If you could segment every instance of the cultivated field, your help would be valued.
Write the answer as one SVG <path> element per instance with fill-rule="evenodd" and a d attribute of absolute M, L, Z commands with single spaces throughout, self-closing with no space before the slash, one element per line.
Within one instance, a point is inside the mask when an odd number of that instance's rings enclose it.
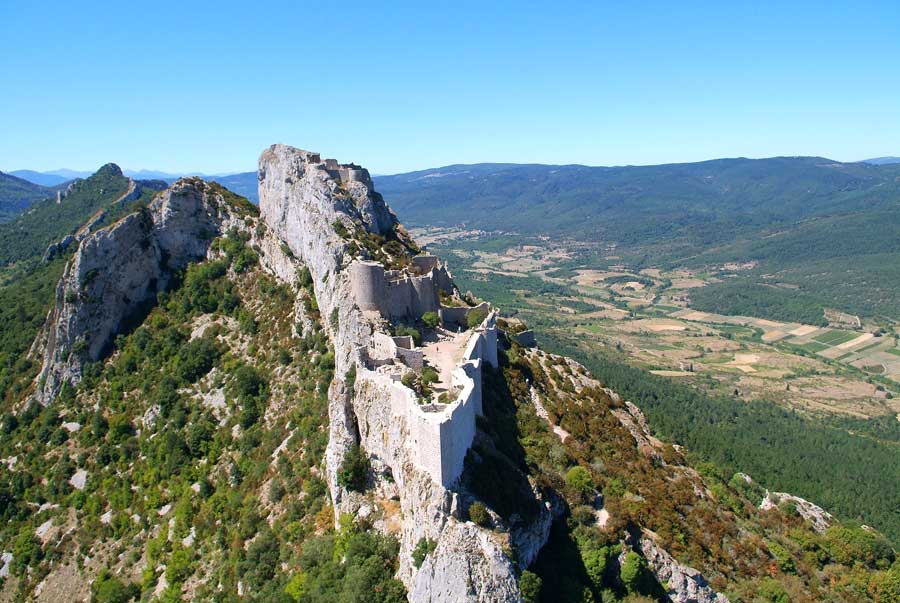
<path fill-rule="evenodd" d="M 728 316 L 691 309 L 691 291 L 727 279 L 753 264 L 727 264 L 702 274 L 650 266 L 633 271 L 600 242 L 592 248 L 581 242 L 537 241 L 533 244 L 516 245 L 514 236 L 447 230 L 413 233 L 422 241 L 423 233 L 436 252 L 448 255 L 458 283 L 498 302 L 506 313 L 517 313 L 540 332 L 574 335 L 659 375 L 685 380 L 710 390 L 748 400 L 766 398 L 802 410 L 868 417 L 900 412 L 900 370 L 900 350 L 895 331 L 883 331 L 840 312 L 828 312 L 829 327 L 771 320 L 750 316 Z"/>

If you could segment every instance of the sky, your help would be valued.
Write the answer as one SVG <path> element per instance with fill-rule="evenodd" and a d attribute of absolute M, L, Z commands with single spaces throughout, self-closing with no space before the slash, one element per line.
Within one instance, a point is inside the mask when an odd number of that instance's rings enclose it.
<path fill-rule="evenodd" d="M 541 2 L 241 2 L 23 2 L 0 0 L 0 170 L 65 168 L 92 170 L 111 160 L 125 168 L 214 173 L 253 170 L 262 148 L 280 141 L 387 174 L 457 163 L 506 162 L 603 165 L 654 164 L 739 156 L 820 155 L 844 161 L 900 154 L 900 2 Z"/>

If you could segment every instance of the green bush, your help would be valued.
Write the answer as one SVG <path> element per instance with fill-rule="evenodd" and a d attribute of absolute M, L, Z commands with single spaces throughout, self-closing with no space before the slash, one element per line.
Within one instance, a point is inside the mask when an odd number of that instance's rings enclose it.
<path fill-rule="evenodd" d="M 834 561 L 846 565 L 852 565 L 858 562 L 870 567 L 887 567 L 893 562 L 895 555 L 890 543 L 881 535 L 859 526 L 834 525 L 827 530 L 824 536 L 824 547 L 829 555 Z"/>
<path fill-rule="evenodd" d="M 336 535 L 327 535 L 309 539 L 303 545 L 299 560 L 301 571 L 291 577 L 284 590 L 294 601 L 306 603 L 363 602 L 370 603 L 407 603 L 405 588 L 394 576 L 397 569 L 397 558 L 399 547 L 396 540 L 374 531 L 363 531 L 351 523 L 343 524 Z"/>
<path fill-rule="evenodd" d="M 43 559 L 43 551 L 40 543 L 34 536 L 30 527 L 26 526 L 16 538 L 13 547 L 13 565 L 18 575 L 24 574 L 27 568 L 35 565 Z"/>
<path fill-rule="evenodd" d="M 345 374 L 345 384 L 348 394 L 352 399 L 355 394 L 356 370 L 356 365 L 354 364 L 347 370 Z"/>
<path fill-rule="evenodd" d="M 757 590 L 757 598 L 754 600 L 768 603 L 790 603 L 791 599 L 783 585 L 773 578 L 765 577 L 761 582 Z"/>
<path fill-rule="evenodd" d="M 565 476 L 565 481 L 567 486 L 574 495 L 585 501 L 594 490 L 594 484 L 589 472 L 584 468 L 580 466 L 574 466 L 568 470 Z"/>
<path fill-rule="evenodd" d="M 626 555 L 624 560 L 620 568 L 620 578 L 622 582 L 629 594 L 633 594 L 651 596 L 658 594 L 661 589 L 654 576 L 647 567 L 644 559 L 634 551 L 629 551 Z"/>
<path fill-rule="evenodd" d="M 473 502 L 468 509 L 468 515 L 470 520 L 482 527 L 489 527 L 491 522 L 490 516 L 485 506 L 479 502 Z"/>
<path fill-rule="evenodd" d="M 532 572 L 524 570 L 519 580 L 519 587 L 524 603 L 540 603 L 541 600 L 540 595 L 542 584 L 541 578 Z"/>
<path fill-rule="evenodd" d="M 436 312 L 430 311 L 423 314 L 421 318 L 422 322 L 426 328 L 433 329 L 439 325 L 440 321 L 439 316 Z"/>
<path fill-rule="evenodd" d="M 353 445 L 346 453 L 338 472 L 337 478 L 340 486 L 352 491 L 362 492 L 365 490 L 366 484 L 371 467 L 368 457 L 359 445 Z"/>
<path fill-rule="evenodd" d="M 875 600 L 881 603 L 900 603 L 900 563 L 895 563 L 891 569 L 880 573 L 873 578 L 870 584 L 870 590 L 875 594 Z"/>
<path fill-rule="evenodd" d="M 786 573 L 792 573 L 796 571 L 796 568 L 794 560 L 790 553 L 786 548 L 779 544 L 771 541 L 768 546 L 770 552 L 776 561 L 780 570 Z"/>
<path fill-rule="evenodd" d="M 438 372 L 433 368 L 427 366 L 423 368 L 421 376 L 421 380 L 424 385 L 430 385 L 439 381 L 440 378 Z"/>
<path fill-rule="evenodd" d="M 125 603 L 137 599 L 140 595 L 140 588 L 137 584 L 124 582 L 109 573 L 109 571 L 104 569 L 100 573 L 91 586 L 92 598 L 92 603 Z"/>
<path fill-rule="evenodd" d="M 479 308 L 469 312 L 466 319 L 467 325 L 470 328 L 475 328 L 481 325 L 481 324 L 487 316 L 488 312 L 487 308 Z"/>
<path fill-rule="evenodd" d="M 437 545 L 437 542 L 431 539 L 423 537 L 417 543 L 412 553 L 412 557 L 416 568 L 420 568 L 426 557 L 434 551 Z"/>

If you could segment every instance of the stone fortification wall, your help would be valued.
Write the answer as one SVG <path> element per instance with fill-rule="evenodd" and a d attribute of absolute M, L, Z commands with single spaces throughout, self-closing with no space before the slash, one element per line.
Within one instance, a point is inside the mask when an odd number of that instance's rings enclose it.
<path fill-rule="evenodd" d="M 429 272 L 438 266 L 438 259 L 436 256 L 426 255 L 420 255 L 412 258 L 411 263 L 414 271 L 419 274 L 424 274 Z"/>
<path fill-rule="evenodd" d="M 356 261 L 350 267 L 350 277 L 357 304 L 362 311 L 381 311 L 381 306 L 385 293 L 385 278 L 383 266 L 375 262 Z"/>
<path fill-rule="evenodd" d="M 417 260 L 420 266 L 430 266 L 428 271 L 419 276 L 399 271 L 385 271 L 381 264 L 368 261 L 354 261 L 350 267 L 350 279 L 357 305 L 364 311 L 376 311 L 386 318 L 393 320 L 416 319 L 426 312 L 439 311 L 438 290 L 452 291 L 452 282 L 448 273 L 444 267 L 436 268 L 437 260 L 431 256 L 419 256 L 425 259 Z"/>
<path fill-rule="evenodd" d="M 391 376 L 366 369 L 359 369 L 356 382 L 364 389 L 373 388 L 381 392 L 385 399 L 390 399 L 392 415 L 405 419 L 408 429 L 407 437 L 397 434 L 398 442 L 388 444 L 393 434 L 368 437 L 361 425 L 361 434 L 367 450 L 377 455 L 386 454 L 398 445 L 406 446 L 414 463 L 429 474 L 434 481 L 445 487 L 451 487 L 462 473 L 466 454 L 475 436 L 476 417 L 482 413 L 482 369 L 485 361 L 497 367 L 497 338 L 496 315 L 492 313 L 472 334 L 465 348 L 461 362 L 452 373 L 451 390 L 460 392 L 454 401 L 447 405 L 421 405 L 413 392 Z M 392 337 L 375 332 L 371 354 L 415 352 L 397 345 Z"/>
<path fill-rule="evenodd" d="M 535 334 L 533 330 L 527 330 L 521 332 L 517 334 L 512 335 L 512 339 L 520 345 L 524 347 L 536 347 L 537 343 L 536 342 Z"/>
<path fill-rule="evenodd" d="M 392 337 L 386 334 L 375 331 L 372 336 L 371 344 L 366 350 L 369 362 L 375 367 L 392 363 L 395 359 L 399 359 L 409 367 L 418 372 L 422 370 L 424 364 L 423 351 L 414 349 L 414 344 L 412 338 L 407 336 Z"/>
<path fill-rule="evenodd" d="M 405 364 L 416 372 L 421 372 L 424 366 L 424 358 L 422 352 L 417 350 L 409 349 L 398 347 L 397 350 L 397 357 Z"/>
<path fill-rule="evenodd" d="M 449 328 L 456 326 L 467 328 L 467 322 L 469 314 L 478 311 L 489 311 L 489 303 L 483 302 L 474 307 L 462 306 L 458 307 L 452 306 L 440 306 L 439 313 L 442 323 Z"/>

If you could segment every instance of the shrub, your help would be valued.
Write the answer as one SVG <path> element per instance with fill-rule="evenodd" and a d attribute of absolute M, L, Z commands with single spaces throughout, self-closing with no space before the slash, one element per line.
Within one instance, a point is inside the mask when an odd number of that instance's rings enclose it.
<path fill-rule="evenodd" d="M 770 552 L 774 558 L 780 570 L 786 573 L 793 573 L 796 569 L 794 560 L 789 551 L 778 543 L 772 542 L 768 546 Z"/>
<path fill-rule="evenodd" d="M 426 557 L 435 550 L 437 543 L 431 539 L 423 537 L 417 543 L 412 553 L 412 557 L 416 568 L 420 568 Z"/>
<path fill-rule="evenodd" d="M 421 380 L 424 385 L 430 385 L 439 381 L 440 378 L 438 372 L 433 368 L 427 366 L 423 368 L 421 376 Z"/>
<path fill-rule="evenodd" d="M 338 472 L 337 478 L 340 486 L 352 491 L 363 492 L 365 489 L 366 483 L 371 467 L 368 457 L 359 445 L 353 445 L 346 453 Z"/>
<path fill-rule="evenodd" d="M 791 600 L 783 585 L 773 578 L 767 577 L 762 580 L 757 591 L 757 600 L 769 603 L 790 603 Z"/>
<path fill-rule="evenodd" d="M 137 584 L 131 583 L 125 583 L 104 569 L 100 573 L 91 586 L 92 598 L 92 603 L 125 603 L 137 599 L 140 595 L 140 588 Z"/>
<path fill-rule="evenodd" d="M 355 394 L 356 368 L 355 363 L 345 372 L 345 385 L 349 394 L 350 398 L 353 398 Z"/>
<path fill-rule="evenodd" d="M 185 580 L 193 572 L 193 562 L 191 550 L 179 547 L 171 553 L 166 570 L 166 578 L 169 584 L 179 584 Z"/>
<path fill-rule="evenodd" d="M 565 480 L 567 487 L 571 490 L 574 495 L 586 500 L 593 491 L 593 481 L 589 473 L 584 467 L 578 466 L 574 466 L 568 470 L 565 476 Z"/>
<path fill-rule="evenodd" d="M 43 553 L 40 542 L 36 539 L 30 529 L 27 527 L 20 532 L 15 541 L 13 547 L 13 565 L 19 575 L 24 574 L 26 569 L 31 566 L 36 565 L 43 557 Z"/>
<path fill-rule="evenodd" d="M 491 521 L 490 516 L 485 506 L 479 502 L 473 502 L 468 509 L 468 515 L 470 520 L 482 527 L 488 527 Z"/>
<path fill-rule="evenodd" d="M 286 493 L 285 487 L 281 480 L 275 479 L 270 486 L 268 496 L 271 503 L 275 504 L 279 502 L 283 498 Z"/>
<path fill-rule="evenodd" d="M 439 316 L 436 312 L 430 311 L 423 314 L 421 318 L 423 323 L 426 328 L 433 329 L 438 326 L 440 321 Z"/>
<path fill-rule="evenodd" d="M 470 328 L 475 328 L 481 325 L 481 324 L 487 316 L 488 312 L 487 308 L 478 308 L 469 312 L 466 319 L 467 325 Z"/>
<path fill-rule="evenodd" d="M 532 572 L 524 570 L 519 580 L 519 587 L 524 603 L 539 603 L 541 599 L 540 594 L 542 583 L 541 578 Z"/>
<path fill-rule="evenodd" d="M 862 527 L 854 526 L 834 525 L 827 530 L 824 537 L 824 547 L 832 559 L 839 563 L 846 565 L 851 565 L 855 562 L 859 562 L 871 567 L 887 567 L 894 559 L 894 553 L 888 541 L 882 536 Z"/>
<path fill-rule="evenodd" d="M 620 569 L 620 577 L 629 594 L 650 594 L 653 590 L 653 581 L 642 557 L 633 551 L 629 551 L 626 555 Z"/>
<path fill-rule="evenodd" d="M 598 546 L 593 540 L 580 546 L 580 553 L 587 575 L 595 589 L 600 590 L 607 581 L 606 578 L 607 573 L 612 565 L 610 561 L 615 558 L 619 551 L 618 547 L 613 548 L 605 546 Z"/>
<path fill-rule="evenodd" d="M 312 538 L 304 542 L 300 558 L 301 572 L 290 579 L 285 591 L 295 600 L 307 603 L 332 603 L 336 601 L 363 601 L 374 603 L 407 603 L 405 588 L 394 576 L 397 568 L 396 561 L 399 547 L 395 539 L 372 531 L 361 531 L 355 525 L 343 523 L 337 534 Z"/>
<path fill-rule="evenodd" d="M 871 591 L 874 592 L 876 599 L 879 603 L 900 603 L 900 564 L 895 564 L 892 568 L 873 577 L 870 583 Z"/>

